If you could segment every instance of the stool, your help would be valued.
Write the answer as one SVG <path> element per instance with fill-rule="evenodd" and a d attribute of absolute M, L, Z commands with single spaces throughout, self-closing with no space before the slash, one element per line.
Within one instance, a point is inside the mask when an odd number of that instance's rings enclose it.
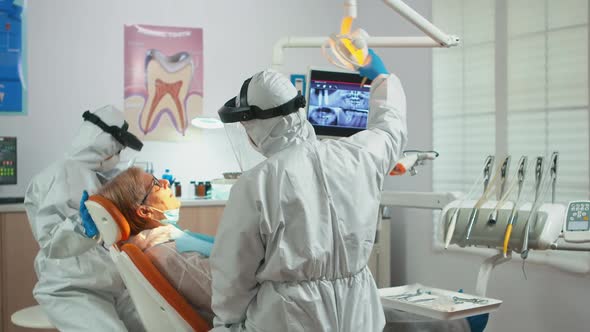
<path fill-rule="evenodd" d="M 42 310 L 40 305 L 36 305 L 34 306 L 28 307 L 20 310 L 12 314 L 11 319 L 13 324 L 21 327 L 37 329 L 50 329 L 55 328 L 49 320 L 46 314 Z"/>

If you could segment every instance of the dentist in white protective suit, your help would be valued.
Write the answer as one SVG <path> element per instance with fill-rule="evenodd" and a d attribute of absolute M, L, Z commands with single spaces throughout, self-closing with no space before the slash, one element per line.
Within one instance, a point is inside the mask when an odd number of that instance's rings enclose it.
<path fill-rule="evenodd" d="M 33 234 L 41 248 L 35 260 L 35 268 L 38 278 L 33 295 L 56 328 L 63 331 L 144 331 L 143 325 L 106 248 L 96 245 L 98 240 L 86 237 L 79 213 L 80 199 L 84 190 L 93 192 L 101 185 L 98 175 L 113 169 L 118 164 L 120 151 L 126 147 L 139 151 L 143 144 L 127 130 L 127 124 L 122 113 L 112 106 L 106 106 L 94 112 L 84 112 L 84 121 L 69 151 L 64 158 L 54 163 L 33 178 L 25 194 L 25 206 Z"/>
<path fill-rule="evenodd" d="M 223 123 L 241 121 L 254 148 L 269 159 L 244 173 L 233 187 L 220 224 L 211 258 L 212 278 L 212 308 L 215 314 L 215 331 L 366 331 L 383 331 L 385 320 L 376 285 L 367 265 L 373 246 L 377 226 L 381 192 L 385 178 L 394 166 L 406 143 L 406 98 L 399 79 L 386 71 L 380 59 L 373 52 L 371 65 L 361 70 L 361 75 L 372 79 L 367 129 L 345 139 L 319 141 L 305 115 L 305 100 L 285 76 L 270 70 L 258 73 L 244 83 L 239 96 L 229 101 L 218 112 Z"/>

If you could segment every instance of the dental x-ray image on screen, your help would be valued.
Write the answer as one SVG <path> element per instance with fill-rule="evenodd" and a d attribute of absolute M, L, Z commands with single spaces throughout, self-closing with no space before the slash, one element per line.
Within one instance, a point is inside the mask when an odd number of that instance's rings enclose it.
<path fill-rule="evenodd" d="M 325 71 L 321 70 L 311 70 L 310 75 L 308 99 L 308 119 L 313 126 L 317 135 L 332 136 L 349 136 L 359 131 L 366 129 L 369 109 L 370 81 L 365 82 L 361 87 L 362 77 L 355 73 Z"/>

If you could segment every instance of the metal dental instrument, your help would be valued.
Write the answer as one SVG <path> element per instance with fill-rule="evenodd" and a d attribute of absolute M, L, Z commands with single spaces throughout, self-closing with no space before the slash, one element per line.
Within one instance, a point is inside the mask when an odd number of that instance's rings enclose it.
<path fill-rule="evenodd" d="M 470 238 L 474 223 L 477 218 L 479 213 L 479 209 L 487 199 L 488 194 L 489 196 L 490 188 L 494 187 L 489 185 L 490 183 L 494 184 L 497 178 L 498 172 L 495 173 L 494 177 L 490 182 L 491 169 L 492 171 L 494 160 L 494 156 L 488 156 L 484 169 L 484 192 L 480 199 L 478 200 L 473 209 L 470 216 L 465 236 L 465 240 L 468 241 Z"/>
<path fill-rule="evenodd" d="M 538 199 L 540 186 L 543 176 L 543 171 L 544 158 L 540 156 L 537 158 L 535 172 L 535 201 Z"/>
<path fill-rule="evenodd" d="M 488 156 L 486 159 L 486 163 L 484 169 L 484 193 L 487 189 L 490 181 L 491 172 L 495 161 L 495 157 L 493 156 Z"/>
<path fill-rule="evenodd" d="M 523 233 L 523 237 L 521 249 L 521 257 L 523 260 L 523 273 L 525 273 L 525 280 L 526 278 L 526 274 L 524 271 L 524 261 L 528 256 L 528 239 L 530 227 L 530 221 L 532 217 L 533 213 L 534 206 L 538 200 L 540 192 L 541 184 L 543 177 L 543 171 L 544 157 L 540 156 L 536 159 L 535 174 L 535 198 L 533 203 L 531 207 L 531 211 L 527 219 L 524 232 Z"/>
<path fill-rule="evenodd" d="M 494 224 L 497 222 L 498 212 L 498 208 L 499 210 L 501 201 L 503 204 L 503 198 L 505 194 L 505 188 L 507 180 L 507 176 L 509 171 L 511 156 L 507 156 L 504 161 L 501 167 L 501 172 L 500 187 L 497 192 L 497 196 L 498 204 L 495 209 L 491 213 L 488 221 L 490 224 Z M 509 189 L 508 194 L 510 193 L 512 188 Z"/>
<path fill-rule="evenodd" d="M 556 182 L 557 178 L 557 176 L 558 160 L 559 156 L 558 152 L 554 152 L 552 156 L 551 176 L 552 178 L 552 204 L 555 204 Z"/>
<path fill-rule="evenodd" d="M 464 201 L 466 200 L 474 194 L 476 189 L 481 185 L 484 180 L 485 176 L 485 171 L 488 167 L 489 161 L 490 158 L 494 157 L 489 155 L 484 163 L 484 167 L 480 176 L 474 183 L 466 195 L 461 199 L 457 205 L 457 207 L 453 213 L 449 223 L 444 241 L 445 245 L 443 246 L 447 249 L 453 237 L 460 209 Z"/>
<path fill-rule="evenodd" d="M 458 297 L 454 295 L 452 299 L 455 304 L 469 303 L 478 304 L 484 304 L 488 303 L 488 300 L 484 299 L 474 298 L 471 299 Z"/>
<path fill-rule="evenodd" d="M 509 171 L 511 159 L 511 155 L 507 156 L 502 165 L 501 172 L 501 178 L 500 191 L 497 195 L 498 200 L 501 199 L 505 191 L 505 187 L 507 178 L 507 175 Z"/>
<path fill-rule="evenodd" d="M 432 292 L 423 290 L 420 288 L 418 289 L 417 289 L 415 293 L 404 293 L 396 296 L 392 296 L 388 298 L 399 300 L 402 300 L 409 301 L 409 299 L 425 294 L 432 294 L 430 293 Z"/>
<path fill-rule="evenodd" d="M 517 210 L 519 205 L 526 173 L 527 162 L 528 158 L 526 156 L 522 156 L 519 161 L 518 171 L 517 175 L 518 185 L 518 194 L 510 215 L 505 233 L 503 244 L 503 253 L 504 257 L 507 257 L 508 246 L 514 222 L 516 219 L 518 214 Z"/>
<path fill-rule="evenodd" d="M 530 225 L 533 220 L 533 217 L 536 217 L 537 211 L 540 207 L 543 201 L 545 195 L 549 187 L 554 181 L 554 177 L 556 177 L 556 173 L 552 172 L 557 170 L 558 152 L 554 152 L 551 157 L 552 164 L 548 165 L 548 170 L 543 171 L 539 164 L 539 158 L 537 159 L 536 176 L 537 180 L 542 182 L 536 184 L 536 189 L 535 200 L 531 208 L 531 210 L 524 229 L 521 254 L 521 257 L 524 261 L 528 256 L 529 249 L 528 245 L 530 229 Z M 549 173 L 549 178 L 544 176 Z M 541 172 L 537 171 L 541 168 Z M 542 162 L 540 164 L 542 167 Z M 523 269 L 524 271 L 524 264 Z"/>
<path fill-rule="evenodd" d="M 433 301 L 437 299 L 436 297 L 432 298 L 429 298 L 421 299 L 410 301 L 408 302 L 413 303 L 420 303 Z"/>

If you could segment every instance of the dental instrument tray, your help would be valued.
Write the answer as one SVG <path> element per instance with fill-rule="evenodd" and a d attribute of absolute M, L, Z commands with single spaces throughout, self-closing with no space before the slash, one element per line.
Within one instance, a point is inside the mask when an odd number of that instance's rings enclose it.
<path fill-rule="evenodd" d="M 500 300 L 476 296 L 468 294 L 429 287 L 419 284 L 412 284 L 403 286 L 388 288 L 384 288 L 378 290 L 384 310 L 392 309 L 399 310 L 439 320 L 449 320 L 458 319 L 481 314 L 489 313 L 497 310 L 503 301 Z"/>

